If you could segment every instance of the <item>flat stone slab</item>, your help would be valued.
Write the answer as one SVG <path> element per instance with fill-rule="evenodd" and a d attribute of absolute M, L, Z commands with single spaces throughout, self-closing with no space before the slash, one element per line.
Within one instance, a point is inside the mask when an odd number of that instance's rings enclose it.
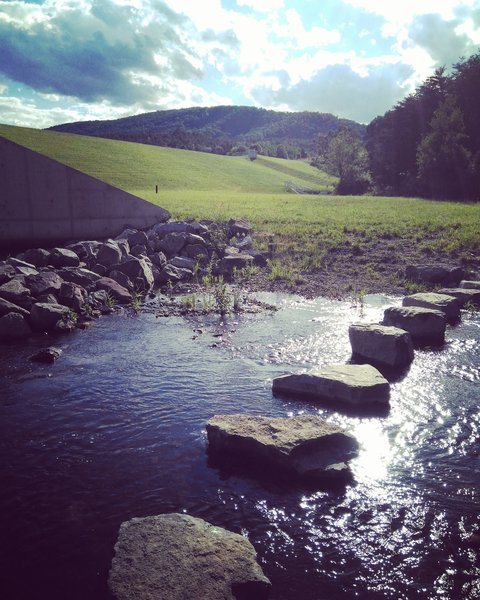
<path fill-rule="evenodd" d="M 132 519 L 121 524 L 109 575 L 109 586 L 116 600 L 232 600 L 239 599 L 264 600 L 268 598 L 271 584 L 258 564 L 255 549 L 245 537 L 186 514 L 173 513 Z"/>
<path fill-rule="evenodd" d="M 479 305 L 480 303 L 480 289 L 468 288 L 445 288 L 439 290 L 439 293 L 444 294 L 455 297 L 460 303 L 461 307 L 464 307 L 468 303 Z"/>
<path fill-rule="evenodd" d="M 354 324 L 349 327 L 349 337 L 353 354 L 363 359 L 370 360 L 377 364 L 393 368 L 402 368 L 408 365 L 412 362 L 414 356 L 412 339 L 410 333 L 397 327 L 375 324 Z"/>
<path fill-rule="evenodd" d="M 418 293 L 404 297 L 402 303 L 403 306 L 417 306 L 442 311 L 446 316 L 447 320 L 452 321 L 458 320 L 460 317 L 460 302 L 455 297 L 444 294 L 430 292 L 428 293 Z"/>
<path fill-rule="evenodd" d="M 370 365 L 329 365 L 318 370 L 300 374 L 291 374 L 278 377 L 273 380 L 273 392 L 291 395 L 307 396 L 313 399 L 339 401 L 349 405 L 358 406 L 377 404 L 387 405 L 389 400 L 390 387 L 388 382 L 377 369 Z"/>
<path fill-rule="evenodd" d="M 206 427 L 209 444 L 212 451 L 260 461 L 270 467 L 303 479 L 311 480 L 336 472 L 343 472 L 346 468 L 345 462 L 356 456 L 358 451 L 358 443 L 355 438 L 340 428 L 325 421 L 317 416 L 303 415 L 287 418 L 274 418 L 240 414 L 218 415 L 209 420 Z"/>
<path fill-rule="evenodd" d="M 460 284 L 460 288 L 465 289 L 473 289 L 480 290 L 480 281 L 470 280 L 462 280 Z"/>
<path fill-rule="evenodd" d="M 385 310 L 383 324 L 400 328 L 409 332 L 412 338 L 416 342 L 424 342 L 443 343 L 445 338 L 446 322 L 445 314 L 441 311 L 427 308 L 412 306 L 407 307 L 390 307 Z"/>

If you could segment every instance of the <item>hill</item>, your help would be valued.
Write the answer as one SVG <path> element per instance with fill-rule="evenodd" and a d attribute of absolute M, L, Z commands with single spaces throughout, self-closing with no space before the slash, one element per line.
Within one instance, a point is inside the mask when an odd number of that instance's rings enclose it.
<path fill-rule="evenodd" d="M 51 130 L 166 146 L 224 154 L 235 152 L 235 147 L 241 145 L 256 145 L 263 155 L 298 158 L 317 153 L 318 138 L 343 126 L 348 126 L 363 135 L 366 127 L 348 119 L 340 119 L 334 115 L 311 112 L 288 113 L 243 106 L 218 106 L 210 108 L 199 107 L 173 110 L 158 111 L 119 119 L 77 122 L 53 126 Z"/>

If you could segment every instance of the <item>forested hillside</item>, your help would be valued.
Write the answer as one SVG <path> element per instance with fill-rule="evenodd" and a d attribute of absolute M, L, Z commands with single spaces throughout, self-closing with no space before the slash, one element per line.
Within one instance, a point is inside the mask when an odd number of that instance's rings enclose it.
<path fill-rule="evenodd" d="M 444 68 L 439 69 L 416 90 L 384 115 L 373 120 L 367 127 L 366 144 L 370 159 L 370 169 L 377 192 L 398 195 L 420 195 L 424 197 L 444 199 L 480 199 L 480 52 L 469 58 L 462 60 L 449 72 Z"/>
<path fill-rule="evenodd" d="M 283 158 L 304 158 L 317 152 L 319 136 L 323 136 L 346 125 L 363 136 L 366 127 L 348 119 L 341 119 L 330 114 L 311 112 L 286 113 L 252 107 L 232 106 L 219 106 L 210 108 L 193 108 L 159 111 L 108 121 L 92 121 L 69 123 L 52 127 L 53 130 L 185 149 L 212 152 L 219 154 L 235 154 L 253 146 L 261 154 Z"/>

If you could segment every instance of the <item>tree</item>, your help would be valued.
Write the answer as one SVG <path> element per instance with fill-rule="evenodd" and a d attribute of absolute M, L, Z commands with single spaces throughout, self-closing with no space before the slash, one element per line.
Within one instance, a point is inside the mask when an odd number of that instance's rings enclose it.
<path fill-rule="evenodd" d="M 282 144 L 281 144 L 277 146 L 276 153 L 276 157 L 279 158 L 288 159 L 289 157 L 286 149 L 284 145 Z"/>
<path fill-rule="evenodd" d="M 340 194 L 362 194 L 368 189 L 370 182 L 370 176 L 368 170 L 368 155 L 363 143 L 359 136 L 355 132 L 348 128 L 341 128 L 331 140 L 325 153 L 325 168 L 331 174 L 339 177 L 339 182 L 335 191 Z"/>
<path fill-rule="evenodd" d="M 470 197 L 472 193 L 472 178 L 473 172 L 472 155 L 468 147 L 468 137 L 466 133 L 462 114 L 455 96 L 449 95 L 439 106 L 434 113 L 430 123 L 430 131 L 422 138 L 417 151 L 418 177 L 422 192 L 426 195 L 433 198 L 444 198 L 464 199 Z"/>

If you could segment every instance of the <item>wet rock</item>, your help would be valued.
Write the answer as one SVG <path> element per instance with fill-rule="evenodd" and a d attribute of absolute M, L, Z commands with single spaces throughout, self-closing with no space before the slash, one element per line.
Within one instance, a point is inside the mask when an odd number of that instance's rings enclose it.
<path fill-rule="evenodd" d="M 397 327 L 387 326 L 376 324 L 354 324 L 349 327 L 349 337 L 353 355 L 372 361 L 377 364 L 395 368 L 402 368 L 408 365 L 412 362 L 414 356 L 412 340 L 410 333 Z"/>
<path fill-rule="evenodd" d="M 438 291 L 438 293 L 447 295 L 455 297 L 460 303 L 461 308 L 466 305 L 464 304 L 470 303 L 476 305 L 480 305 L 480 289 L 464 288 L 443 288 Z"/>
<path fill-rule="evenodd" d="M 106 293 L 111 295 L 115 301 L 121 304 L 127 304 L 131 302 L 131 295 L 128 290 L 113 279 L 108 277 L 102 277 L 96 282 L 96 286 L 97 290 L 104 290 Z"/>
<path fill-rule="evenodd" d="M 157 266 L 159 269 L 163 269 L 167 263 L 167 261 L 166 257 L 164 253 L 160 251 L 159 251 L 150 255 L 150 259 L 153 265 Z"/>
<path fill-rule="evenodd" d="M 134 287 L 133 283 L 127 275 L 120 271 L 114 270 L 109 272 L 109 277 L 114 280 L 130 292 L 133 291 Z"/>
<path fill-rule="evenodd" d="M 10 265 L 6 263 L 2 263 L 4 264 L 0 264 L 0 285 L 2 285 L 12 280 L 15 276 L 15 268 Z"/>
<path fill-rule="evenodd" d="M 38 248 L 36 249 L 30 249 L 17 256 L 17 258 L 33 265 L 36 267 L 40 267 L 47 266 L 50 256 L 50 252 L 44 249 Z"/>
<path fill-rule="evenodd" d="M 460 288 L 465 289 L 473 289 L 480 290 L 480 281 L 470 280 L 462 280 L 460 284 Z"/>
<path fill-rule="evenodd" d="M 134 285 L 140 282 L 140 286 L 143 291 L 148 291 L 153 287 L 154 279 L 150 264 L 143 258 L 130 257 L 120 264 L 114 265 L 113 269 L 122 272 L 127 275 Z"/>
<path fill-rule="evenodd" d="M 421 307 L 412 306 L 408 307 L 390 307 L 385 310 L 383 324 L 400 328 L 410 333 L 412 340 L 418 343 L 435 343 L 440 344 L 444 342 L 446 326 L 446 319 L 444 313 L 440 311 Z"/>
<path fill-rule="evenodd" d="M 170 265 L 171 265 L 180 269 L 185 269 L 191 271 L 193 271 L 195 264 L 195 262 L 192 258 L 178 256 L 173 258 L 170 261 Z"/>
<path fill-rule="evenodd" d="M 111 267 L 111 266 L 121 262 L 122 256 L 122 251 L 118 243 L 113 241 L 108 241 L 101 245 L 98 251 L 96 259 L 96 263 L 101 265 L 105 267 Z"/>
<path fill-rule="evenodd" d="M 29 357 L 30 361 L 43 363 L 47 364 L 51 364 L 61 356 L 62 350 L 58 348 L 51 346 L 52 347 L 45 348 L 34 354 Z"/>
<path fill-rule="evenodd" d="M 0 298 L 0 316 L 6 315 L 11 312 L 15 312 L 25 317 L 28 317 L 29 311 L 13 303 L 8 301 L 3 298 Z"/>
<path fill-rule="evenodd" d="M 272 387 L 274 393 L 296 396 L 304 396 L 315 399 L 322 400 L 338 401 L 355 407 L 368 406 L 374 404 L 388 405 L 389 399 L 390 387 L 388 382 L 377 369 L 370 365 L 348 365 L 331 365 L 307 373 L 293 374 L 281 376 L 274 379 Z"/>
<path fill-rule="evenodd" d="M 109 587 L 116 600 L 267 600 L 271 584 L 258 565 L 255 549 L 246 538 L 189 515 L 172 513 L 142 518 L 135 518 L 121 524 L 109 578 Z"/>
<path fill-rule="evenodd" d="M 85 305 L 87 297 L 87 293 L 85 289 L 77 284 L 69 282 L 64 282 L 61 287 L 59 298 L 60 303 L 70 308 L 79 313 Z"/>
<path fill-rule="evenodd" d="M 413 281 L 430 284 L 451 285 L 458 285 L 464 276 L 465 275 L 463 269 L 459 267 L 436 265 L 408 265 L 405 273 L 407 278 Z"/>
<path fill-rule="evenodd" d="M 251 227 L 250 222 L 246 219 L 243 218 L 239 219 L 232 219 L 228 221 L 228 237 L 229 239 L 233 237 L 244 236 L 248 235 L 251 231 Z"/>
<path fill-rule="evenodd" d="M 95 282 L 100 278 L 100 275 L 90 270 L 79 267 L 67 267 L 60 269 L 57 273 L 64 281 L 74 283 L 81 286 L 87 290 L 95 286 Z"/>
<path fill-rule="evenodd" d="M 186 243 L 187 237 L 187 233 L 169 233 L 160 240 L 159 244 L 160 250 L 164 252 L 167 257 L 171 257 L 179 254 L 181 250 L 182 250 Z"/>
<path fill-rule="evenodd" d="M 8 340 L 21 339 L 31 335 L 32 331 L 27 321 L 23 315 L 17 312 L 10 312 L 0 317 L 0 340 Z"/>
<path fill-rule="evenodd" d="M 438 310 L 439 310 L 445 314 L 448 321 L 455 321 L 460 319 L 460 302 L 455 297 L 443 294 L 431 293 L 419 293 L 404 297 L 402 304 L 404 306 L 416 306 Z"/>
<path fill-rule="evenodd" d="M 37 297 L 46 294 L 55 294 L 59 293 L 64 280 L 54 271 L 42 271 L 36 275 L 30 276 L 27 279 L 27 284 L 32 294 Z"/>
<path fill-rule="evenodd" d="M 30 290 L 19 281 L 14 279 L 1 285 L 0 286 L 0 297 L 29 311 L 34 301 L 34 299 L 31 294 Z"/>
<path fill-rule="evenodd" d="M 332 467 L 336 469 L 340 463 L 344 463 L 357 455 L 358 445 L 357 440 L 342 429 L 323 420 L 319 416 L 303 415 L 287 418 L 260 417 L 242 414 L 218 415 L 209 420 L 206 426 L 209 444 L 212 451 L 223 454 L 227 453 L 255 461 L 260 461 L 270 468 L 277 469 L 298 478 L 312 480 L 325 475 Z"/>
<path fill-rule="evenodd" d="M 64 248 L 54 248 L 51 253 L 49 259 L 49 264 L 50 264 L 57 268 L 70 266 L 74 267 L 79 266 L 80 260 L 78 256 L 74 251 Z"/>
<path fill-rule="evenodd" d="M 249 255 L 241 254 L 236 255 L 226 256 L 218 263 L 217 271 L 222 274 L 231 274 L 234 269 L 240 270 L 248 266 L 252 265 L 253 261 L 253 257 Z"/>
<path fill-rule="evenodd" d="M 58 321 L 63 319 L 68 320 L 70 313 L 70 309 L 64 305 L 45 303 L 35 303 L 32 307 L 30 314 L 30 322 L 34 330 L 39 331 L 50 331 L 54 329 Z"/>

